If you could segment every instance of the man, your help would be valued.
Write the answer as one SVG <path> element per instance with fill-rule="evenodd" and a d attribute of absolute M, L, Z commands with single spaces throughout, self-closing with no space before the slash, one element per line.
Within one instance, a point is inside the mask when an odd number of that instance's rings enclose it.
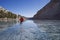
<path fill-rule="evenodd" d="M 24 20 L 23 17 L 21 17 L 20 20 L 21 24 Z"/>

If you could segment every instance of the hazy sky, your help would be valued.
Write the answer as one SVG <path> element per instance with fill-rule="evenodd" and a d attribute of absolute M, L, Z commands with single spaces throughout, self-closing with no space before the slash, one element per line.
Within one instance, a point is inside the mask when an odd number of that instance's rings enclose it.
<path fill-rule="evenodd" d="M 38 10 L 39 10 L 47 4 L 50 0 L 0 0 L 0 6 L 4 7 L 5 9 L 9 10 L 14 13 L 17 14 L 19 14 L 23 16 L 30 17 L 31 17 L 36 14 Z"/>

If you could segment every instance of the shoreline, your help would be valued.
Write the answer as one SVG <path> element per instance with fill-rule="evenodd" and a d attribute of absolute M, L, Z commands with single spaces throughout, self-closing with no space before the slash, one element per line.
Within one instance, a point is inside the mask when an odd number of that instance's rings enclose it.
<path fill-rule="evenodd" d="M 20 19 L 16 18 L 0 18 L 0 21 L 14 21 L 12 20 L 18 21 Z"/>

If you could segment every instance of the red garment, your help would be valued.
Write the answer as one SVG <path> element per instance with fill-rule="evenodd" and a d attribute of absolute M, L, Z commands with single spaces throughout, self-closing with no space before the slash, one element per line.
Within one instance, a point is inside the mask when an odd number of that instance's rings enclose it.
<path fill-rule="evenodd" d="M 22 22 L 25 20 L 21 17 L 20 20 Z"/>

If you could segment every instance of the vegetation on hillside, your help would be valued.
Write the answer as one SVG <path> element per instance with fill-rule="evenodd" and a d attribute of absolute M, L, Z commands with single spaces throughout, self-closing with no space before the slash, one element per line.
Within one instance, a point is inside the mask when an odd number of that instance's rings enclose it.
<path fill-rule="evenodd" d="M 16 18 L 17 16 L 17 15 L 13 13 L 8 11 L 6 12 L 5 13 L 6 9 L 5 11 L 1 10 L 0 11 L 0 18 Z"/>

